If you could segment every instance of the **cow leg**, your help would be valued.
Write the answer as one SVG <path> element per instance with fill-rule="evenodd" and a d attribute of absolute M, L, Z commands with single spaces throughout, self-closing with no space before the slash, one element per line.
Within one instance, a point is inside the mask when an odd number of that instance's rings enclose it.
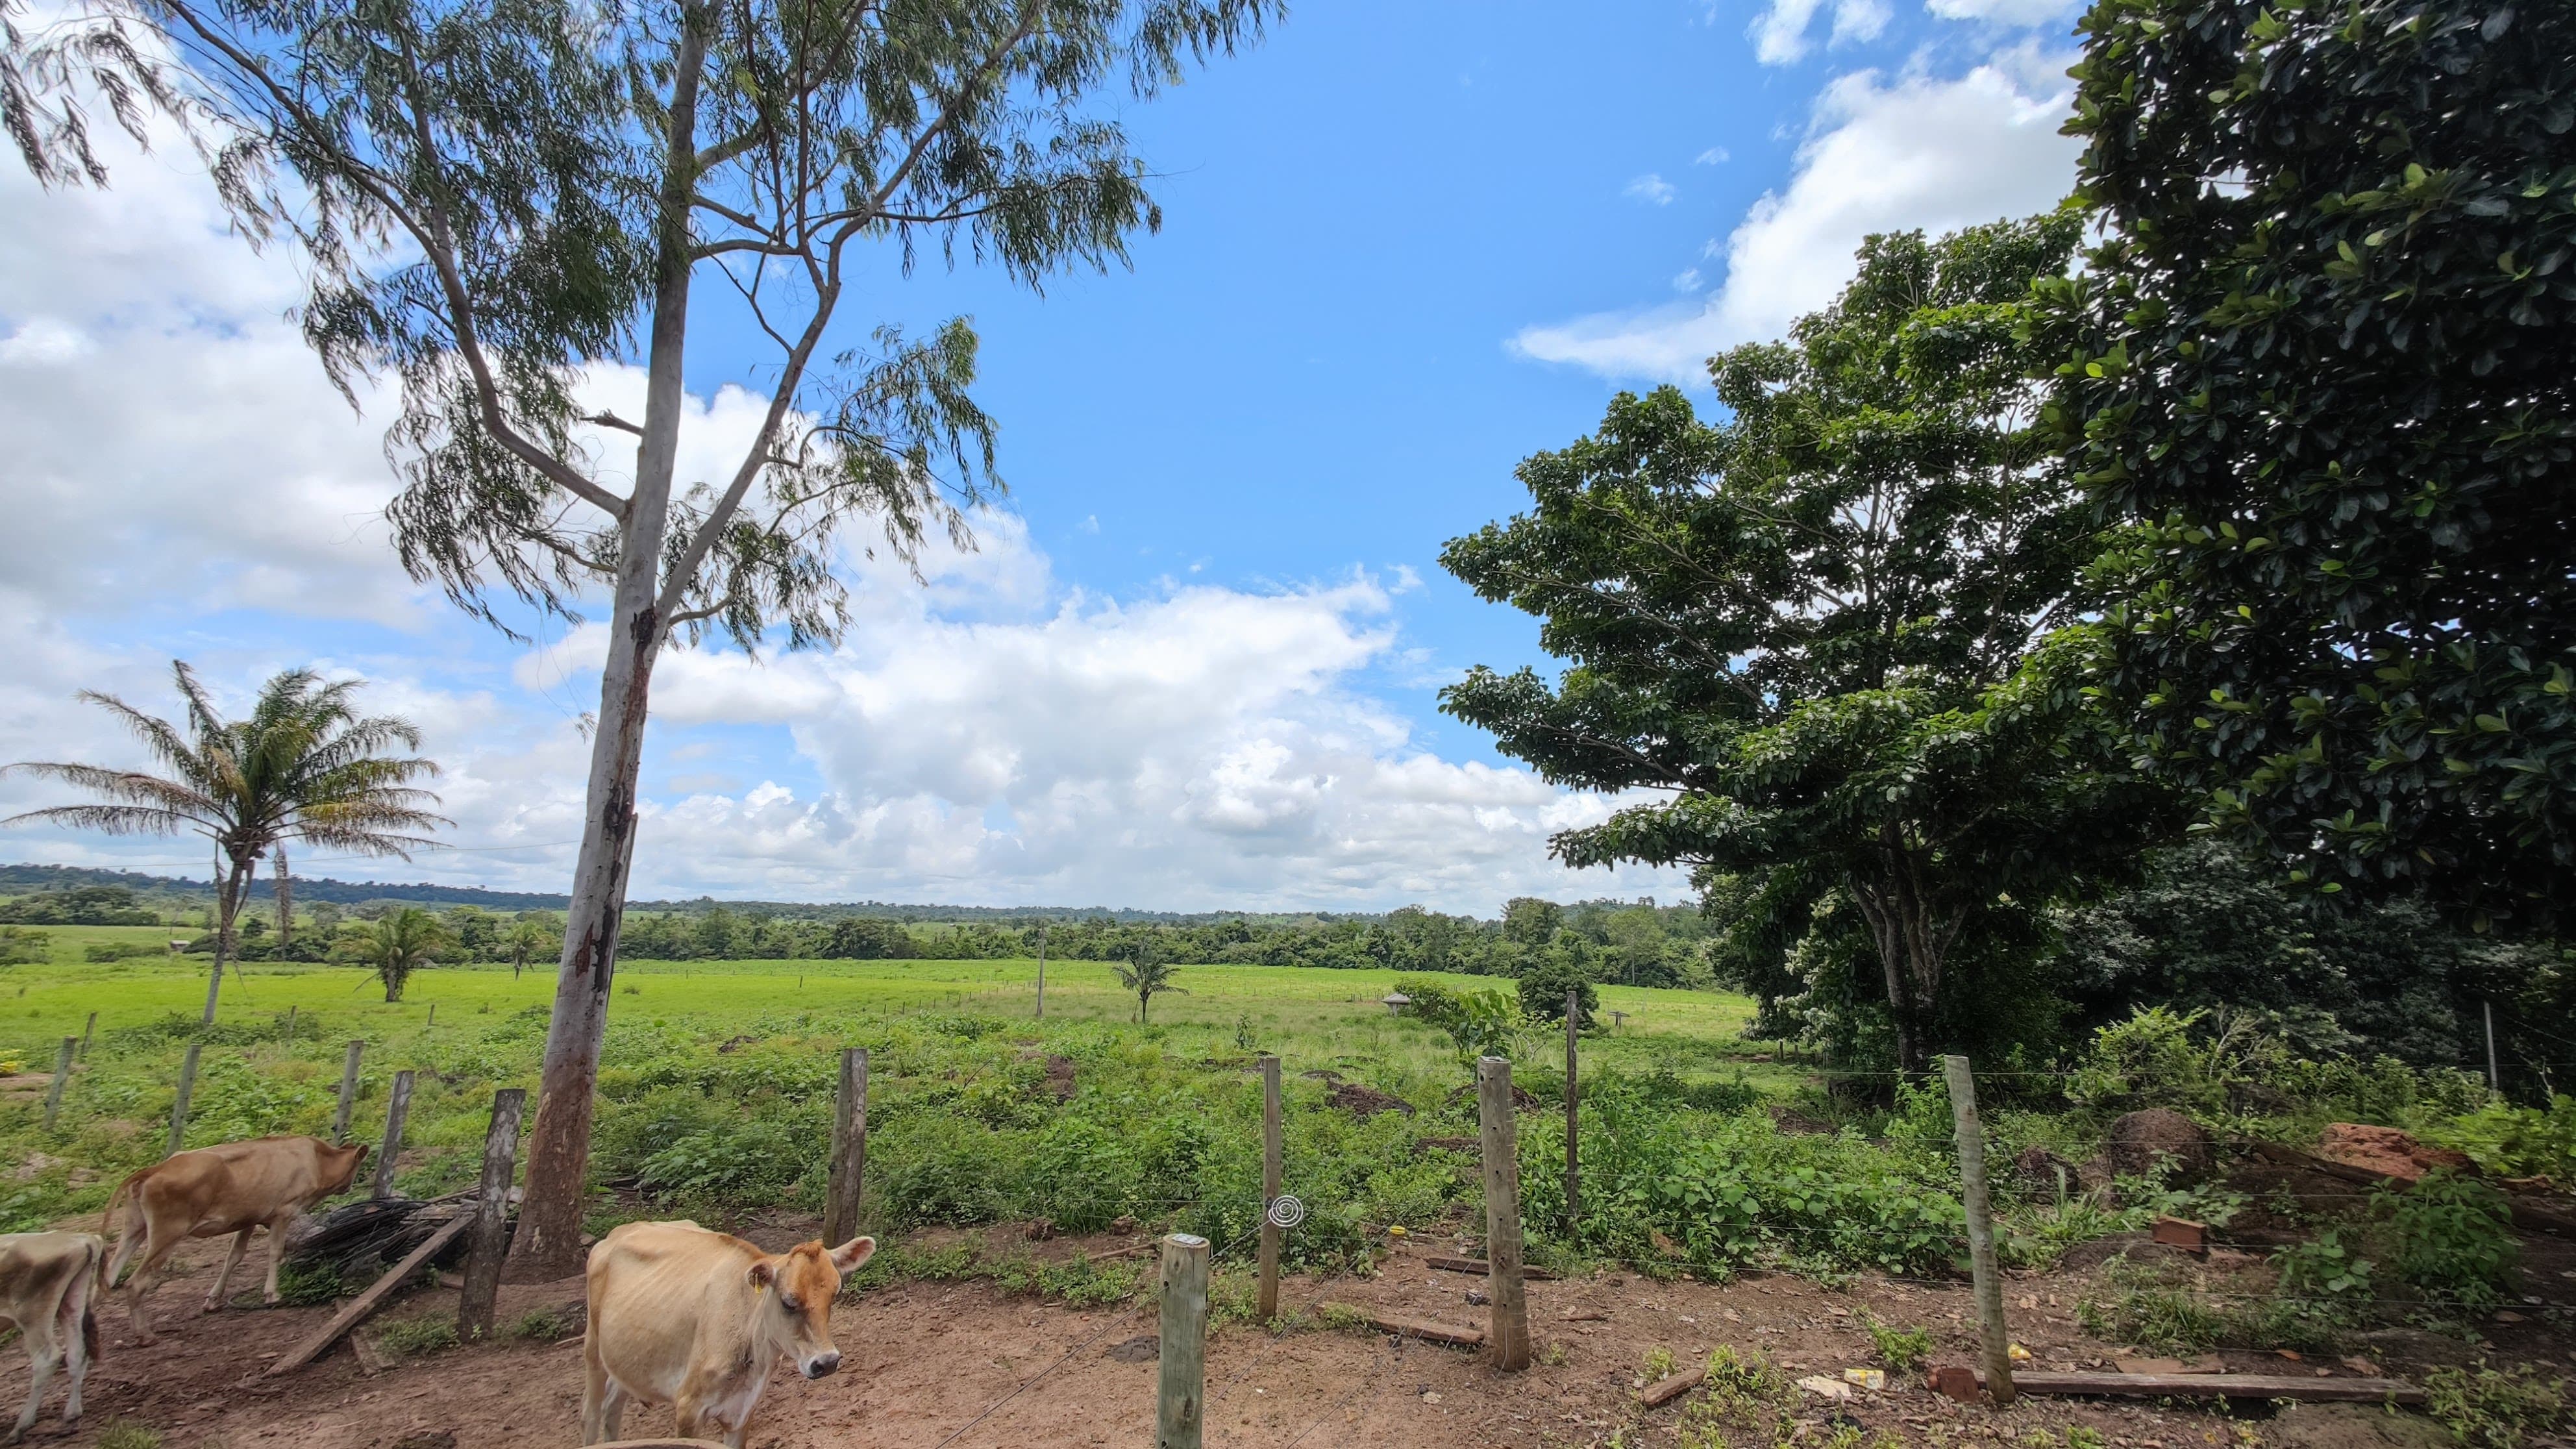
<path fill-rule="evenodd" d="M 58 1334 L 65 1344 L 69 1375 L 68 1393 L 62 1422 L 66 1429 L 76 1424 L 83 1413 L 83 1389 L 96 1335 L 91 1270 L 85 1265 L 68 1289 L 56 1318 Z"/>
<path fill-rule="evenodd" d="M 582 1445 L 609 1443 L 617 1438 L 626 1396 L 604 1367 L 594 1332 L 585 1334 L 584 1349 L 585 1379 L 582 1406 Z"/>
<path fill-rule="evenodd" d="M 219 1310 L 226 1301 L 229 1278 L 246 1252 L 254 1227 L 246 1226 L 234 1235 L 215 1283 L 205 1302 L 205 1311 L 212 1312 Z"/>
<path fill-rule="evenodd" d="M 155 1241 L 151 1225 L 147 1219 L 139 1233 L 129 1233 L 125 1243 L 129 1245 L 137 1238 L 141 1238 L 143 1250 L 125 1286 L 130 1324 L 140 1344 L 149 1345 L 156 1341 L 145 1306 L 145 1298 L 151 1282 L 151 1275 L 168 1253 L 169 1247 Z M 129 1255 L 125 1245 L 120 1245 L 119 1264 Z"/>
<path fill-rule="evenodd" d="M 298 1214 L 290 1213 L 285 1219 L 267 1223 L 268 1243 L 268 1266 L 263 1292 L 263 1303 L 269 1306 L 276 1306 L 281 1300 L 279 1279 L 286 1240 Z"/>
<path fill-rule="evenodd" d="M 23 1325 L 22 1342 L 30 1358 L 31 1376 L 27 1400 L 6 1441 L 13 1444 L 22 1439 L 38 1418 L 42 1399 L 51 1377 L 61 1362 L 63 1350 L 53 1314 L 47 1314 Z"/>

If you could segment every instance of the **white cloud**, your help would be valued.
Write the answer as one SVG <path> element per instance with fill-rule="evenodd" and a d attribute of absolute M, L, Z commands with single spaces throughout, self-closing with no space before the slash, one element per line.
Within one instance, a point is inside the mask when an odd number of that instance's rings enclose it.
<path fill-rule="evenodd" d="M 1127 599 L 1067 587 L 1013 514 L 977 518 L 980 550 L 929 549 L 919 584 L 888 559 L 845 558 L 855 625 L 839 650 L 749 661 L 736 654 L 675 650 L 660 665 L 635 890 L 797 898 L 1369 908 L 1415 901 L 1489 912 L 1510 894 L 1679 893 L 1671 872 L 1569 873 L 1546 858 L 1545 836 L 1610 808 L 1511 767 L 1441 758 L 1375 687 L 1426 670 L 1396 616 L 1421 581 L 1406 568 L 1266 591 L 1193 583 Z M 0 166 L 0 461 L 0 635 L 15 642 L 0 684 L 0 759 L 136 760 L 136 749 L 73 693 L 103 687 L 157 713 L 173 710 L 167 660 L 184 654 L 236 708 L 270 672 L 297 663 L 368 677 L 367 708 L 406 714 L 422 727 L 459 850 L 411 864 L 299 858 L 299 868 L 344 876 L 560 889 L 581 824 L 586 744 L 575 719 L 596 704 L 601 625 L 582 625 L 521 656 L 404 579 L 380 526 L 393 486 L 379 428 L 337 397 L 283 315 L 298 294 L 291 258 L 257 255 L 227 233 L 204 178 L 161 158 L 124 155 L 110 191 L 43 193 Z M 22 829 L 0 837 L 0 857 L 202 871 L 197 839 L 128 841 Z M 730 386 L 692 399 L 681 438 L 683 481 L 728 473 L 761 399 Z M 637 416 L 642 380 L 632 367 L 598 367 L 587 400 Z M 60 800 L 44 781 L 0 776 L 0 816 Z M 602 477 L 622 483 L 631 445 L 614 433 L 592 440 Z"/>
<path fill-rule="evenodd" d="M 1829 44 L 1837 46 L 1849 43 L 1864 43 L 1875 39 L 1881 34 L 1892 17 L 1891 7 L 1886 0 L 1837 0 Z"/>
<path fill-rule="evenodd" d="M 1677 196 L 1677 189 L 1654 173 L 1647 173 L 1631 180 L 1624 189 L 1624 196 L 1659 206 L 1669 205 Z"/>
<path fill-rule="evenodd" d="M 1771 0 L 1748 29 L 1758 60 L 1764 65 L 1788 65 L 1803 59 L 1813 50 L 1808 35 L 1817 14 L 1824 8 L 1824 0 Z M 1888 0 L 1834 0 L 1828 45 L 1859 43 L 1877 39 L 1893 16 Z M 2028 3 L 2028 0 L 1967 0 L 1967 3 Z"/>
<path fill-rule="evenodd" d="M 2064 62 L 2028 49 L 1999 55 L 1957 80 L 1860 72 L 1838 78 L 1822 94 L 1787 188 L 1765 194 L 1720 246 L 1712 241 L 1707 254 L 1725 259 L 1725 279 L 1702 303 L 1674 303 L 1525 328 L 1509 345 L 1532 359 L 1575 364 L 1613 378 L 1703 382 L 1705 358 L 1737 343 L 1780 336 L 1794 317 L 1828 303 L 1852 274 L 1854 251 L 1867 233 L 1918 228 L 1933 232 L 2039 211 L 2054 205 L 2071 186 L 2077 142 L 2057 132 L 2071 99 L 2061 76 L 2047 83 Z"/>
<path fill-rule="evenodd" d="M 1708 148 L 1698 155 L 1692 164 L 1699 165 L 1722 165 L 1731 160 L 1731 154 L 1724 146 Z"/>
<path fill-rule="evenodd" d="M 1672 285 L 1675 290 L 1685 292 L 1696 292 L 1703 284 L 1703 277 L 1697 268 L 1689 268 L 1678 274 L 1672 280 Z"/>
<path fill-rule="evenodd" d="M 2025 27 L 2036 26 L 2060 17 L 2070 8 L 2071 0 L 1926 0 L 1926 10 L 1937 17 L 1954 20 L 1975 20 L 2010 26 Z"/>

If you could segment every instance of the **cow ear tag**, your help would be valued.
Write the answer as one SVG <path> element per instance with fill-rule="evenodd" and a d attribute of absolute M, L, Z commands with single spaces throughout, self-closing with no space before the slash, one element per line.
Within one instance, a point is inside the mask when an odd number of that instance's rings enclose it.
<path fill-rule="evenodd" d="M 764 1259 L 755 1262 L 748 1270 L 747 1277 L 755 1287 L 764 1288 L 771 1286 L 774 1281 L 774 1270 L 768 1260 Z"/>

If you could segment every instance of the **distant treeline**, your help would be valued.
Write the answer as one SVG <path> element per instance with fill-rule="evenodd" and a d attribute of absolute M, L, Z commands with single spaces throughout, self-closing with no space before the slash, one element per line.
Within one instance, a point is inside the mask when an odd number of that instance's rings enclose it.
<path fill-rule="evenodd" d="M 1100 906 L 995 907 L 867 901 L 830 903 L 771 901 L 722 901 L 703 896 L 687 900 L 630 901 L 629 911 L 689 915 L 718 911 L 769 918 L 824 919 L 864 917 L 907 923 L 988 922 L 1014 926 L 1031 921 L 1094 921 L 1189 926 L 1236 920 L 1283 924 L 1383 920 L 1373 913 L 1170 912 Z M 493 912 L 562 911 L 569 905 L 566 895 L 437 885 L 354 882 L 296 875 L 292 890 L 298 902 L 328 902 L 348 907 L 390 902 L 437 906 L 470 906 Z M 211 881 L 126 871 L 47 865 L 0 865 L 0 896 L 61 893 L 86 888 L 121 887 L 160 909 L 192 910 L 212 900 Z"/>

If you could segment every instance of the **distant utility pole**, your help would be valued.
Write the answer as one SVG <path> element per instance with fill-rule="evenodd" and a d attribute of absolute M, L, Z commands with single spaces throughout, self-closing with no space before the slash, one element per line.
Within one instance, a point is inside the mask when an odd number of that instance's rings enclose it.
<path fill-rule="evenodd" d="M 1037 981 L 1036 1002 L 1036 1019 L 1042 1020 L 1044 1013 L 1044 991 L 1045 979 L 1044 974 L 1047 927 L 1042 922 L 1038 928 Z"/>

